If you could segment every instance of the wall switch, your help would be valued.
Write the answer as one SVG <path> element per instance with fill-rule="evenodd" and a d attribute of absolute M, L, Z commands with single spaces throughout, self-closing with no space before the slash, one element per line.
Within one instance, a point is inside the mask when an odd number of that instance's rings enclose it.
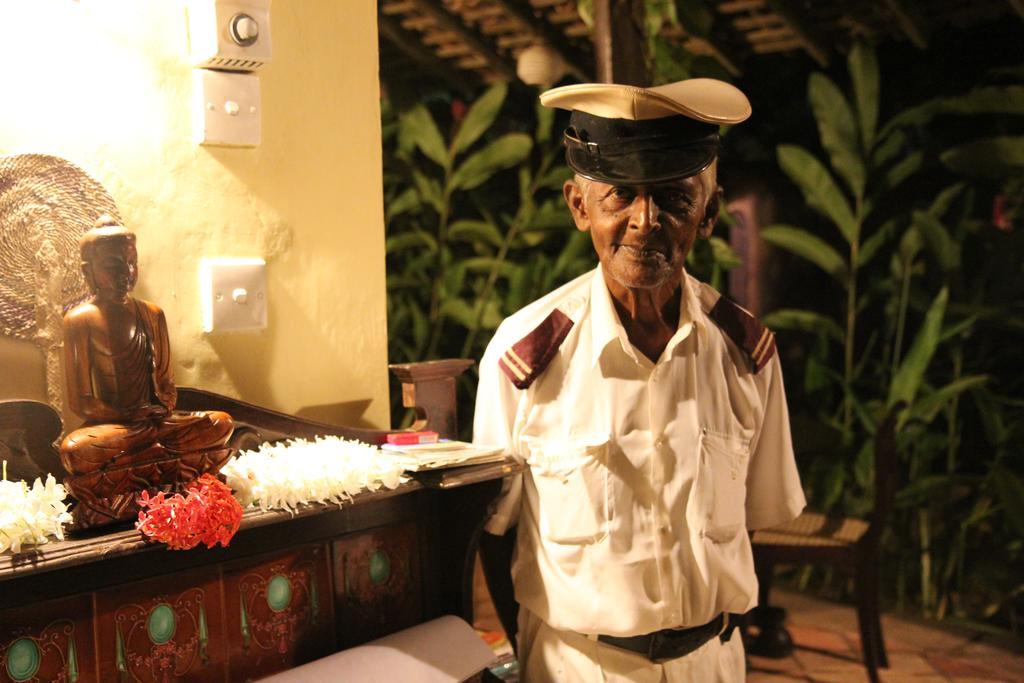
<path fill-rule="evenodd" d="M 210 333 L 263 330 L 267 327 L 267 297 L 265 261 L 258 258 L 207 258 L 200 261 L 200 286 L 203 332 Z"/>
<path fill-rule="evenodd" d="M 260 117 L 260 92 L 258 75 L 217 71 L 205 69 L 194 69 L 193 74 L 193 138 L 197 144 L 252 147 L 259 145 L 261 136 Z"/>

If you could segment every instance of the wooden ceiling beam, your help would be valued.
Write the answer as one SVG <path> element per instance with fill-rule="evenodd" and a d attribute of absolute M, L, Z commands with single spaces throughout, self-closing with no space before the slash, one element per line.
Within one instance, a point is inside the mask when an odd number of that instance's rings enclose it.
<path fill-rule="evenodd" d="M 460 17 L 454 16 L 446 9 L 440 0 L 412 0 L 418 11 L 433 18 L 439 27 L 457 34 L 465 43 L 486 60 L 490 69 L 497 73 L 505 80 L 512 80 L 516 78 L 515 67 L 511 61 L 498 52 L 497 48 L 485 37 L 473 29 L 467 26 Z"/>
<path fill-rule="evenodd" d="M 532 8 L 526 0 L 494 0 L 495 4 L 503 8 L 507 14 L 517 20 L 532 32 L 538 40 L 557 52 L 571 74 L 580 81 L 586 81 L 590 80 L 586 66 L 588 61 L 585 55 L 567 40 L 564 33 L 554 27 L 547 21 L 537 16 Z"/>
<path fill-rule="evenodd" d="M 438 57 L 431 51 L 423 47 L 418 37 L 402 28 L 397 21 L 389 17 L 381 15 L 378 19 L 379 34 L 395 48 L 404 54 L 415 64 L 421 65 L 425 70 L 437 76 L 458 92 L 465 92 L 472 84 L 467 82 L 465 74 L 459 73 L 443 60 Z"/>
<path fill-rule="evenodd" d="M 791 29 L 807 53 L 823 68 L 829 64 L 829 51 L 823 42 L 817 38 L 807 22 L 803 18 L 798 8 L 789 0 L 765 0 L 766 4 L 777 13 Z"/>
<path fill-rule="evenodd" d="M 764 0 L 731 0 L 717 5 L 717 10 L 725 14 L 730 14 L 763 9 L 765 5 Z"/>

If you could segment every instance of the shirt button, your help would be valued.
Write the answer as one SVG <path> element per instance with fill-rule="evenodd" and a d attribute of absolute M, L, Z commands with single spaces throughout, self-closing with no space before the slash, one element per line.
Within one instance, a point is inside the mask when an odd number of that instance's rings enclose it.
<path fill-rule="evenodd" d="M 657 449 L 662 449 L 665 445 L 665 440 L 662 438 L 660 438 L 655 441 L 655 444 L 654 444 Z"/>

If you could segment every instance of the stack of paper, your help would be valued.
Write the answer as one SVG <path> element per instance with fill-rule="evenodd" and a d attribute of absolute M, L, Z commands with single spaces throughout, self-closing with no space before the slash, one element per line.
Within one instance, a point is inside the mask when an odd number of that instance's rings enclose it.
<path fill-rule="evenodd" d="M 502 448 L 457 441 L 441 441 L 437 443 L 400 445 L 396 444 L 383 444 L 381 449 L 397 457 L 407 471 L 415 471 L 498 462 L 505 458 Z"/>

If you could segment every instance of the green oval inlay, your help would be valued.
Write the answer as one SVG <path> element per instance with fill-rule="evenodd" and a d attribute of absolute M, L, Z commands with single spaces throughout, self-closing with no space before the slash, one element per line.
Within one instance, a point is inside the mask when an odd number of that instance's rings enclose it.
<path fill-rule="evenodd" d="M 273 611 L 278 612 L 282 611 L 288 607 L 291 601 L 292 593 L 292 587 L 289 579 L 284 574 L 277 574 L 272 577 L 268 583 L 266 597 L 268 605 Z"/>
<path fill-rule="evenodd" d="M 158 645 L 166 643 L 172 639 L 176 630 L 176 616 L 171 606 L 165 603 L 160 603 L 151 610 L 147 620 L 147 630 L 149 638 L 153 643 Z"/>
<path fill-rule="evenodd" d="M 41 661 L 40 651 L 34 640 L 30 638 L 19 638 L 12 643 L 8 649 L 6 660 L 6 670 L 11 679 L 17 682 L 29 680 L 35 675 L 39 668 Z"/>
<path fill-rule="evenodd" d="M 390 561 L 386 553 L 382 550 L 378 550 L 370 556 L 369 565 L 369 573 L 372 583 L 378 585 L 387 581 L 391 573 Z"/>

